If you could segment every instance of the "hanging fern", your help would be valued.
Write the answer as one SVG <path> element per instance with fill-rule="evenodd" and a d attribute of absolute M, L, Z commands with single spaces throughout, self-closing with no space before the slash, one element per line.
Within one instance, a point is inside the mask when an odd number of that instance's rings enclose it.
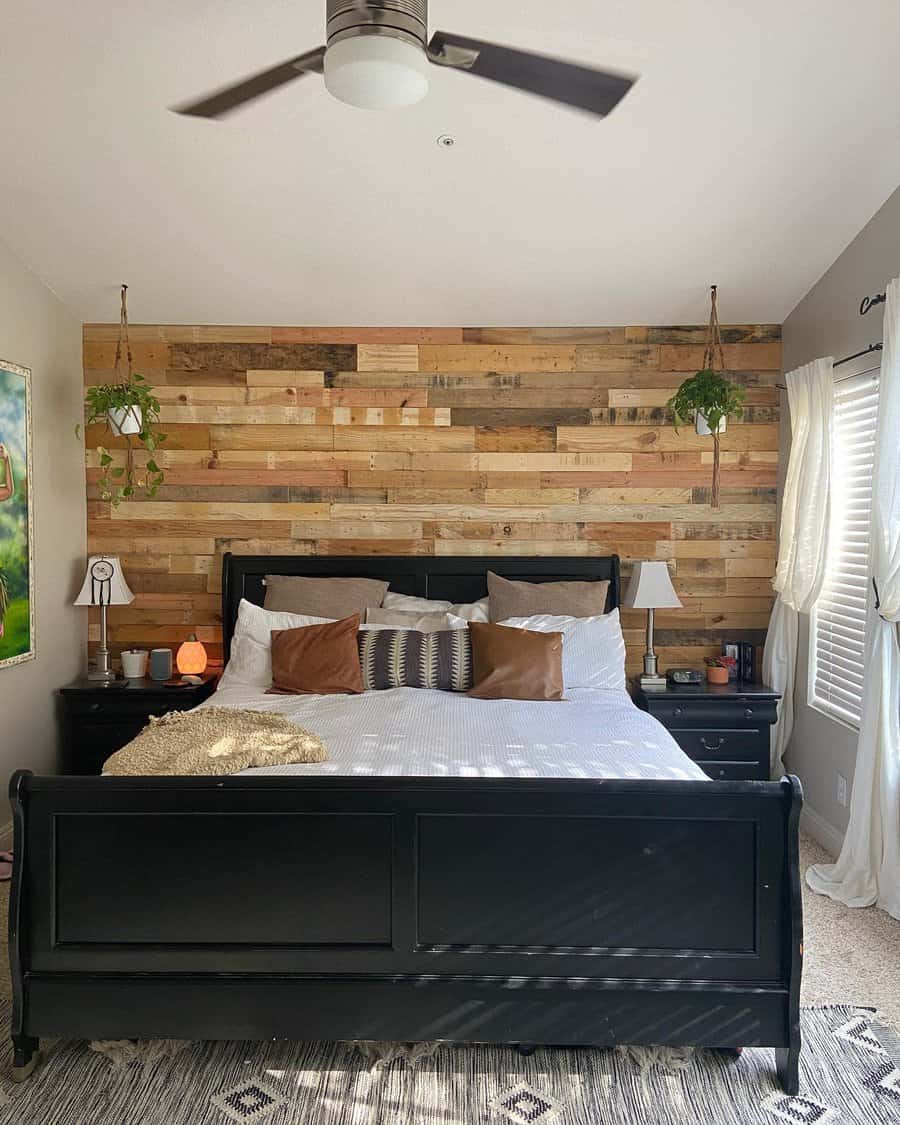
<path fill-rule="evenodd" d="M 740 417 L 745 395 L 745 389 L 733 383 L 722 374 L 705 368 L 684 381 L 667 404 L 673 414 L 676 431 L 678 427 L 694 421 L 696 414 L 702 414 L 714 435 L 722 420 L 731 417 Z"/>

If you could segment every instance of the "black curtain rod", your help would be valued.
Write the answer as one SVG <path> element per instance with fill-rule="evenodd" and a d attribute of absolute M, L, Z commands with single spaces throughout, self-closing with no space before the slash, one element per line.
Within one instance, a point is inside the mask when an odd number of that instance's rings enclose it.
<path fill-rule="evenodd" d="M 837 368 L 853 360 L 872 353 L 883 351 L 883 343 L 871 344 L 866 348 L 833 363 L 833 367 Z M 865 296 L 862 300 L 859 307 L 859 315 L 866 315 L 870 309 L 886 301 L 886 293 L 877 293 L 874 297 Z M 776 383 L 776 389 L 786 390 L 786 384 Z M 856 376 L 848 376 L 844 378 L 851 378 Z M 835 380 L 839 382 L 843 380 Z"/>
<path fill-rule="evenodd" d="M 881 352 L 883 349 L 883 343 L 875 343 L 860 351 L 839 361 L 833 362 L 833 367 L 837 368 L 853 360 L 875 352 Z M 836 379 L 835 382 L 841 382 L 851 378 L 855 378 L 857 373 L 847 376 L 842 379 Z M 787 390 L 786 384 L 776 383 L 776 389 Z"/>
<path fill-rule="evenodd" d="M 873 352 L 879 352 L 883 350 L 883 343 L 870 344 L 867 348 L 832 364 L 835 368 L 839 367 L 855 359 Z"/>

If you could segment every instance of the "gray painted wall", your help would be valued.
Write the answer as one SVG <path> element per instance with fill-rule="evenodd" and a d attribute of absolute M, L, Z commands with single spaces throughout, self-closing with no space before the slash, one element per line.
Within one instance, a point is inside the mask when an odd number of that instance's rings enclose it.
<path fill-rule="evenodd" d="M 82 420 L 81 327 L 54 295 L 0 241 L 0 357 L 31 369 L 34 538 L 36 660 L 0 669 L 0 784 L 5 792 L 7 779 L 15 768 L 24 767 L 39 772 L 54 772 L 57 767 L 57 736 L 54 690 L 79 674 L 86 657 L 87 611 L 71 607 L 85 564 L 85 492 L 82 445 L 75 436 L 75 425 Z M 5 798 L 0 799 L 0 827 L 9 823 L 10 814 Z"/>
<path fill-rule="evenodd" d="M 897 190 L 787 318 L 783 327 L 783 359 L 785 372 L 821 356 L 831 355 L 837 360 L 882 339 L 883 305 L 860 317 L 857 309 L 862 296 L 883 292 L 888 280 L 900 275 L 900 189 Z M 857 748 L 857 732 L 807 705 L 808 648 L 809 620 L 801 617 L 800 651 L 795 692 L 795 728 L 786 758 L 789 769 L 800 776 L 804 786 L 808 829 L 834 851 L 839 845 L 847 826 L 849 809 L 838 804 L 836 797 L 836 772 L 840 772 L 852 782 Z M 781 471 L 783 480 L 791 444 L 786 395 L 782 393 Z M 858 369 L 872 365 L 864 362 Z"/>

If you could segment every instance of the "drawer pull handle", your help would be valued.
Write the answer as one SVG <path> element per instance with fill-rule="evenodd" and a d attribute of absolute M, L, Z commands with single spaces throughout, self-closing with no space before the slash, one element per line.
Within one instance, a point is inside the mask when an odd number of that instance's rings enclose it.
<path fill-rule="evenodd" d="M 673 712 L 673 717 L 677 717 L 681 716 L 683 712 L 681 707 L 676 707 Z"/>
<path fill-rule="evenodd" d="M 720 750 L 726 740 L 722 735 L 717 740 L 715 745 L 711 745 L 707 740 L 705 736 L 701 736 L 700 739 L 701 744 L 706 750 L 715 751 Z"/>
<path fill-rule="evenodd" d="M 746 708 L 744 711 L 744 717 L 748 719 L 752 717 L 754 713 L 752 708 Z"/>
<path fill-rule="evenodd" d="M 93 712 L 100 711 L 101 704 L 96 702 L 90 705 L 90 710 Z"/>

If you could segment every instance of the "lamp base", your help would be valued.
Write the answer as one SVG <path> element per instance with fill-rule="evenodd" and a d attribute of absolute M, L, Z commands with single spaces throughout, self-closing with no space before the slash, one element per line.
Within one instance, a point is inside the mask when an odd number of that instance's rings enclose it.
<path fill-rule="evenodd" d="M 110 669 L 105 670 L 96 668 L 89 668 L 86 679 L 92 682 L 100 682 L 111 683 L 116 681 L 116 673 Z"/>
<path fill-rule="evenodd" d="M 642 690 L 665 690 L 667 686 L 667 678 L 656 675 L 645 675 L 640 676 L 638 681 Z"/>
<path fill-rule="evenodd" d="M 112 682 L 116 680 L 116 674 L 110 665 L 110 654 L 105 645 L 105 638 L 96 654 L 94 663 L 89 666 L 87 676 L 88 681 L 105 682 Z"/>

